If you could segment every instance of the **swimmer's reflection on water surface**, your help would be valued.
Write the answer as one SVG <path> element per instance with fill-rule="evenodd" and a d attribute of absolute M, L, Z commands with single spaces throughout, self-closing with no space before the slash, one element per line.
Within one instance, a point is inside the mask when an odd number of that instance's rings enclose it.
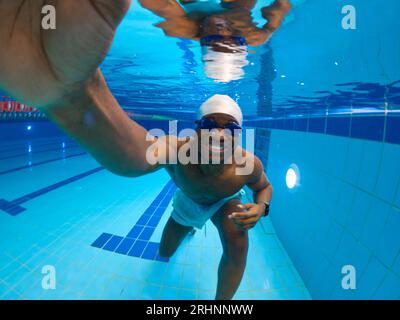
<path fill-rule="evenodd" d="M 262 15 L 267 21 L 262 27 L 258 27 L 252 16 L 252 11 L 258 1 L 250 0 L 192 1 L 161 0 L 157 1 L 149 0 L 139 0 L 142 6 L 166 20 L 157 24 L 168 36 L 195 40 L 201 42 L 205 74 L 218 82 L 228 82 L 241 79 L 244 75 L 243 67 L 248 64 L 247 55 L 247 46 L 259 46 L 267 42 L 275 31 L 279 28 L 285 17 L 290 11 L 292 6 L 288 0 L 275 0 L 272 5 L 261 8 Z"/>

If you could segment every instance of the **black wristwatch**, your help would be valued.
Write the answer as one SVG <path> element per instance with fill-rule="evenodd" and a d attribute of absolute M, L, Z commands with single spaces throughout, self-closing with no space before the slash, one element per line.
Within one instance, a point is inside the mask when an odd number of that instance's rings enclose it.
<path fill-rule="evenodd" d="M 268 202 L 261 201 L 258 203 L 261 203 L 265 205 L 264 217 L 267 217 L 269 215 L 270 209 L 270 203 Z"/>

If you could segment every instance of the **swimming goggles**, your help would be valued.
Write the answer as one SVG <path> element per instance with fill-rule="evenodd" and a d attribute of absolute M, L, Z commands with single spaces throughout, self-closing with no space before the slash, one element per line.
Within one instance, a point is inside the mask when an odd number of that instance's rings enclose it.
<path fill-rule="evenodd" d="M 214 42 L 221 42 L 228 39 L 233 41 L 236 45 L 241 46 L 246 46 L 247 44 L 247 42 L 245 38 L 240 36 L 231 36 L 213 35 L 209 35 L 200 39 L 201 46 L 208 46 L 212 44 Z"/>
<path fill-rule="evenodd" d="M 203 119 L 195 121 L 196 125 L 197 123 L 198 128 L 206 130 L 210 130 L 219 128 L 220 129 L 228 129 L 233 137 L 235 134 L 235 130 L 242 130 L 242 127 L 232 121 L 224 126 L 218 125 L 217 122 L 212 119 L 204 118 Z"/>

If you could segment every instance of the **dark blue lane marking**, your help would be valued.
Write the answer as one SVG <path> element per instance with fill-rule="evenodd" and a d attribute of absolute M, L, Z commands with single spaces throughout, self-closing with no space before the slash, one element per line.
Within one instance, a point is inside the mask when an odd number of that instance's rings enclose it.
<path fill-rule="evenodd" d="M 150 239 L 160 221 L 162 216 L 165 212 L 171 200 L 176 189 L 176 187 L 171 179 L 165 186 L 155 199 L 139 218 L 136 223 L 126 236 L 124 237 L 107 233 L 102 234 L 90 245 L 93 247 L 133 257 L 136 257 L 149 260 L 155 260 L 164 262 L 168 262 L 169 260 L 158 255 L 159 243 L 151 242 Z"/>
<path fill-rule="evenodd" d="M 0 198 L 0 210 L 1 210 L 13 216 L 15 216 L 27 210 L 19 205 L 23 204 L 28 201 L 43 195 L 49 192 L 64 186 L 71 183 L 87 177 L 104 169 L 103 167 L 99 167 L 80 174 L 59 182 L 26 195 L 12 201 L 8 201 Z"/>
<path fill-rule="evenodd" d="M 64 138 L 60 138 L 56 141 L 50 142 L 40 143 L 37 141 L 32 140 L 32 142 L 28 140 L 29 141 L 23 141 L 21 145 L 17 145 L 15 144 L 8 146 L 1 146 L 0 144 L 0 154 L 2 154 L 8 152 L 18 150 L 16 151 L 25 150 L 30 145 L 36 149 L 41 147 L 53 145 L 65 143 L 66 144 L 73 145 L 77 146 L 78 144 L 71 140 L 68 140 Z"/>
<path fill-rule="evenodd" d="M 0 171 L 0 175 L 7 174 L 13 172 L 19 171 L 25 169 L 49 163 L 54 162 L 65 159 L 77 157 L 84 155 L 88 155 L 86 154 L 88 153 L 84 152 L 82 153 L 81 153 L 65 156 L 52 159 L 34 163 L 32 164 L 19 167 L 16 168 L 3 171 Z"/>
<path fill-rule="evenodd" d="M 81 149 L 81 147 L 77 145 L 75 146 L 67 146 L 64 148 L 63 149 L 58 147 L 58 148 L 47 149 L 45 150 L 36 151 L 32 150 L 31 152 L 26 152 L 18 154 L 0 158 L 0 160 L 6 160 L 14 158 L 16 158 L 24 156 L 31 154 L 36 154 L 48 152 L 60 150 L 74 149 L 78 148 Z"/>

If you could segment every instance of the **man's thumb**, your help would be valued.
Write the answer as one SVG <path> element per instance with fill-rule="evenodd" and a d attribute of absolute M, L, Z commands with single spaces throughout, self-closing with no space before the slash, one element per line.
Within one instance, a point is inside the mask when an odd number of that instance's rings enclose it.
<path fill-rule="evenodd" d="M 239 204 L 238 207 L 240 207 L 240 208 L 248 210 L 249 209 L 253 206 L 255 205 L 252 203 L 246 203 L 244 204 Z"/>

